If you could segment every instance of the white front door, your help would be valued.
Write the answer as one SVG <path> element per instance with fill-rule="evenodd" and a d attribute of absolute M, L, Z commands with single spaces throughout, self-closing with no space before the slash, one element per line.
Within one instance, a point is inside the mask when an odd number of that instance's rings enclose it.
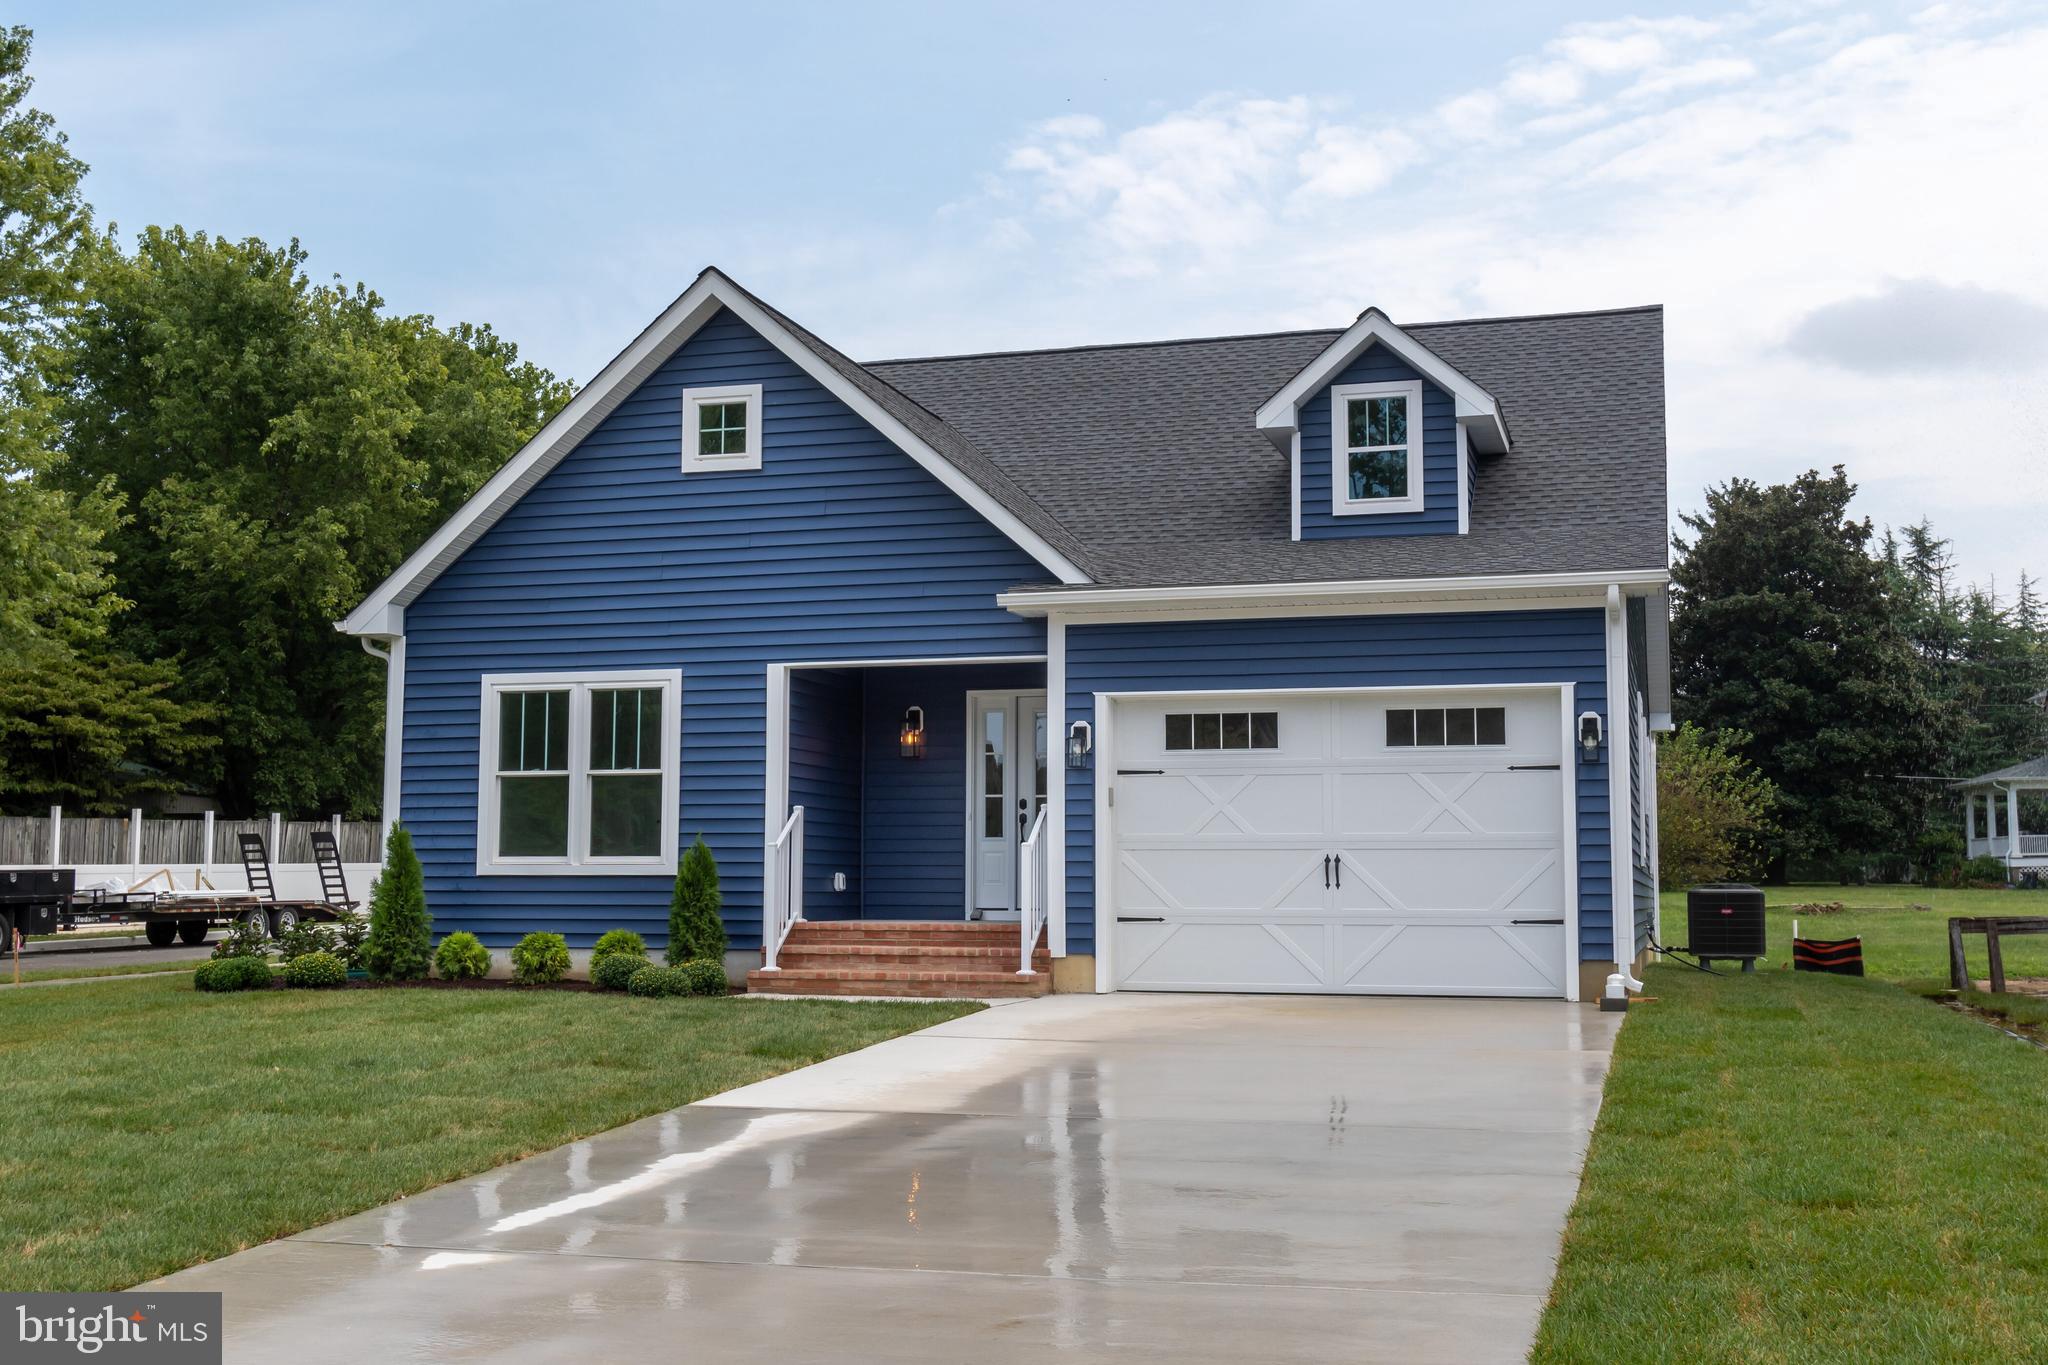
<path fill-rule="evenodd" d="M 970 694 L 968 910 L 971 916 L 1016 912 L 1017 862 L 1020 846 L 1047 795 L 1049 781 L 1045 697 L 1043 693 L 979 692 Z"/>
<path fill-rule="evenodd" d="M 1564 995 L 1568 957 L 1566 757 L 1559 692 L 1529 689 L 1219 697 L 1117 702 L 1114 719 L 1113 973 L 1124 989 Z"/>

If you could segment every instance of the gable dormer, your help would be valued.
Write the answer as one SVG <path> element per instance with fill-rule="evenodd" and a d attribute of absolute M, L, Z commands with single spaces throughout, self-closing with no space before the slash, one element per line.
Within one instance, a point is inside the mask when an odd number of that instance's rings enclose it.
<path fill-rule="evenodd" d="M 1462 534 L 1469 527 L 1473 452 L 1505 453 L 1509 446 L 1505 421 L 1493 396 L 1400 329 L 1376 309 L 1370 309 L 1260 408 L 1256 421 L 1269 440 L 1290 454 L 1294 489 L 1293 539 L 1301 540 L 1383 535 Z"/>

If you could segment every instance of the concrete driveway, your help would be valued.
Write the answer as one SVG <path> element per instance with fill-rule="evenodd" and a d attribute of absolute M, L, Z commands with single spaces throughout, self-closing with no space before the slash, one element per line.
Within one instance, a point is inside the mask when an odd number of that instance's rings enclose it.
<path fill-rule="evenodd" d="M 228 1359 L 318 1361 L 647 1359 L 784 1362 L 870 1360 L 1519 1361 L 1533 1338 L 1596 1109 L 1617 1017 L 1558 1002 L 1127 995 L 1023 1000 L 736 1091 L 157 1282 L 156 1288 L 225 1290 Z"/>

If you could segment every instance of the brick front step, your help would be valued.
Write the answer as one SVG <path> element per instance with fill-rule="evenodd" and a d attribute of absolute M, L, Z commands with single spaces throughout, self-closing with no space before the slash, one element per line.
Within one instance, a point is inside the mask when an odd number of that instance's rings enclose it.
<path fill-rule="evenodd" d="M 747 973 L 748 993 L 865 996 L 908 996 L 974 999 L 995 997 L 1040 996 L 1050 992 L 1050 972 L 1039 972 L 1025 978 L 1013 972 L 928 970 L 897 966 L 866 968 L 786 968 L 773 972 L 757 970 Z"/>
<path fill-rule="evenodd" d="M 891 965 L 921 966 L 927 969 L 1000 970 L 1015 971 L 1019 964 L 1019 947 L 1014 943 L 994 947 L 914 944 L 870 943 L 823 944 L 786 941 L 778 954 L 778 965 L 790 968 L 813 966 L 867 967 Z M 1033 954 L 1033 970 L 1049 971 L 1051 957 L 1042 947 Z"/>
<path fill-rule="evenodd" d="M 972 944 L 1017 944 L 1020 932 L 1016 923 L 998 924 L 944 922 L 923 923 L 914 922 L 805 921 L 793 925 L 787 942 L 875 943 L 917 943 L 937 946 Z"/>
<path fill-rule="evenodd" d="M 748 990 L 759 993 L 922 996 L 965 998 L 1045 995 L 1051 988 L 1051 960 L 1042 937 L 1033 957 L 1033 975 L 1018 976 L 1019 931 L 1015 923 L 870 921 L 804 921 L 794 925 L 778 954 L 779 972 L 754 971 L 748 974 Z"/>

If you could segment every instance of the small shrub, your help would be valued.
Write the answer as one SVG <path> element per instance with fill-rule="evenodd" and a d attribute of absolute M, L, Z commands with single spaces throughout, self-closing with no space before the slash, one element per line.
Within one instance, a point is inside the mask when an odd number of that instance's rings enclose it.
<path fill-rule="evenodd" d="M 1965 862 L 1960 869 L 1960 880 L 1964 886 L 1983 889 L 2003 887 L 2007 884 L 2007 869 L 1999 858 L 1989 855 L 1980 855 Z"/>
<path fill-rule="evenodd" d="M 272 983 L 272 973 L 267 963 L 260 957 L 239 955 L 211 959 L 201 964 L 194 972 L 195 989 L 210 992 L 228 992 L 269 987 Z"/>
<path fill-rule="evenodd" d="M 267 929 L 245 920 L 237 920 L 216 944 L 212 954 L 214 961 L 242 957 L 261 959 L 267 956 L 270 946 Z"/>
<path fill-rule="evenodd" d="M 647 956 L 646 942 L 638 933 L 623 929 L 612 929 L 600 936 L 593 947 L 591 960 L 593 969 L 603 958 L 620 953 L 643 958 Z"/>
<path fill-rule="evenodd" d="M 278 938 L 276 942 L 280 957 L 287 962 L 314 953 L 334 953 L 334 933 L 328 926 L 303 919 Z"/>
<path fill-rule="evenodd" d="M 332 945 L 329 950 L 342 959 L 347 969 L 358 970 L 363 968 L 362 953 L 370 928 L 368 919 L 356 911 L 341 911 L 331 925 Z"/>
<path fill-rule="evenodd" d="M 634 973 L 627 985 L 628 994 L 640 997 L 671 997 L 690 994 L 690 976 L 682 967 L 658 966 L 649 964 Z"/>
<path fill-rule="evenodd" d="M 682 964 L 677 970 L 684 974 L 689 994 L 704 996 L 725 996 L 729 990 L 727 977 L 722 960 L 696 959 Z"/>
<path fill-rule="evenodd" d="M 673 890 L 669 924 L 669 940 L 664 954 L 670 966 L 701 958 L 722 959 L 728 945 L 720 913 L 722 898 L 715 859 L 700 834 L 681 860 Z"/>
<path fill-rule="evenodd" d="M 372 977 L 390 980 L 422 979 L 427 975 L 432 945 L 431 917 L 426 903 L 422 870 L 407 829 L 395 823 L 388 840 L 385 861 L 371 899 L 370 927 L 362 948 L 362 963 Z"/>
<path fill-rule="evenodd" d="M 602 957 L 594 957 L 591 966 L 591 980 L 597 987 L 607 990 L 626 990 L 633 976 L 642 969 L 653 965 L 644 954 L 614 952 Z"/>
<path fill-rule="evenodd" d="M 561 981 L 569 971 L 570 959 L 565 939 L 557 933 L 535 931 L 523 937 L 511 951 L 514 981 L 524 985 L 550 984 Z"/>
<path fill-rule="evenodd" d="M 481 979 L 489 973 L 493 956 L 474 934 L 467 932 L 458 932 L 445 937 L 436 950 L 434 961 L 435 971 L 442 978 L 448 980 Z"/>
<path fill-rule="evenodd" d="M 313 951 L 287 960 L 283 969 L 284 984 L 289 988 L 314 989 L 339 987 L 346 981 L 347 967 L 337 955 L 323 951 Z"/>

